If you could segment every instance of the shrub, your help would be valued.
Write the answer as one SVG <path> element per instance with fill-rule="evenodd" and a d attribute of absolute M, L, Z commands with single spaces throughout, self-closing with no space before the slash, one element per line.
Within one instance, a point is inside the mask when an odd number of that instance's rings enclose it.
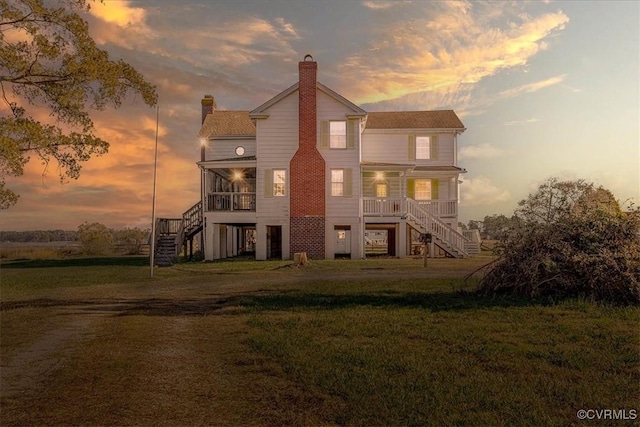
<path fill-rule="evenodd" d="M 479 292 L 485 294 L 504 293 L 530 297 L 548 297 L 580 296 L 603 301 L 625 304 L 640 304 L 640 216 L 637 211 L 624 214 L 609 191 L 581 181 L 560 182 L 552 178 L 542 185 L 537 192 L 520 202 L 516 215 L 518 219 L 515 226 L 504 235 L 497 246 L 498 259 L 480 282 Z"/>
<path fill-rule="evenodd" d="M 124 229 L 114 231 L 116 243 L 123 247 L 127 255 L 138 255 L 142 253 L 142 248 L 149 241 L 150 230 L 142 230 L 138 227 L 132 228 L 125 227 Z"/>
<path fill-rule="evenodd" d="M 90 223 L 85 222 L 78 227 L 78 239 L 82 245 L 84 253 L 91 255 L 104 255 L 113 251 L 113 238 L 110 230 L 105 225 L 98 223 Z"/>

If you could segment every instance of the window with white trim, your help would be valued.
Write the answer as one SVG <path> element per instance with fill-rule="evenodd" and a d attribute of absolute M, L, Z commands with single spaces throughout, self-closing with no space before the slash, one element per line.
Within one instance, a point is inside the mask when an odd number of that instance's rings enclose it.
<path fill-rule="evenodd" d="M 431 147 L 430 148 L 431 142 L 431 138 L 428 136 L 416 136 L 416 154 L 415 159 L 430 159 Z"/>
<path fill-rule="evenodd" d="M 376 197 L 379 198 L 383 198 L 388 197 L 388 185 L 385 183 L 376 183 L 375 188 Z"/>
<path fill-rule="evenodd" d="M 286 182 L 286 171 L 283 169 L 273 169 L 273 196 L 285 196 Z"/>
<path fill-rule="evenodd" d="M 331 196 L 344 196 L 344 169 L 331 169 Z"/>
<path fill-rule="evenodd" d="M 329 121 L 329 148 L 347 148 L 347 139 L 346 135 L 347 131 L 347 126 L 346 121 Z"/>
<path fill-rule="evenodd" d="M 432 183 L 430 179 L 415 179 L 415 200 L 431 200 L 432 196 Z"/>

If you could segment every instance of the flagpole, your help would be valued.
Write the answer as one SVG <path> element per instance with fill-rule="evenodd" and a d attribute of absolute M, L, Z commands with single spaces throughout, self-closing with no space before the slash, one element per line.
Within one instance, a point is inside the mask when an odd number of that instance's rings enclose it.
<path fill-rule="evenodd" d="M 155 139 L 154 162 L 153 184 L 152 207 L 152 221 L 151 236 L 150 259 L 150 277 L 153 278 L 155 257 L 156 223 L 155 213 L 156 207 L 156 188 L 157 168 L 158 146 L 158 134 L 159 112 L 159 102 L 156 106 L 156 122 Z"/>

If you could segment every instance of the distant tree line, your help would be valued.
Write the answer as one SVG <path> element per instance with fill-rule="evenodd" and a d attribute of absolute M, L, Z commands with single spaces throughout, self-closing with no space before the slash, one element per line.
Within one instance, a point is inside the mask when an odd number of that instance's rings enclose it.
<path fill-rule="evenodd" d="M 120 229 L 111 229 L 100 223 L 91 223 L 85 222 L 79 226 L 77 231 L 61 230 L 4 231 L 0 231 L 0 242 L 40 243 L 53 242 L 78 242 L 82 247 L 84 253 L 94 255 L 103 255 L 113 253 L 116 247 L 131 255 L 140 254 L 144 246 L 149 243 L 150 229 L 131 228 L 127 227 Z"/>
<path fill-rule="evenodd" d="M 42 242 L 75 241 L 77 240 L 77 231 L 63 230 L 33 230 L 29 231 L 0 231 L 0 242 Z"/>
<path fill-rule="evenodd" d="M 482 239 L 489 240 L 500 240 L 503 234 L 518 225 L 518 219 L 514 214 L 510 217 L 500 214 L 486 215 L 483 220 L 470 220 L 468 224 L 460 223 L 461 228 L 465 230 L 479 230 Z"/>

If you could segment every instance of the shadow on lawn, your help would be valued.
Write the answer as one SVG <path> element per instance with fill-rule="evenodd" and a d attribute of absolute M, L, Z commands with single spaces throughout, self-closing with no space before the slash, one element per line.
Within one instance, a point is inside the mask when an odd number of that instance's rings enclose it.
<path fill-rule="evenodd" d="M 46 260 L 20 260 L 5 262 L 2 263 L 2 269 L 34 268 L 70 267 L 116 266 L 144 266 L 149 264 L 149 258 L 145 256 L 121 256 L 117 257 L 103 257 L 81 258 L 56 259 Z"/>
<path fill-rule="evenodd" d="M 274 291 L 251 293 L 218 298 L 196 299 L 169 299 L 93 300 L 55 300 L 49 299 L 9 302 L 0 304 L 2 311 L 30 307 L 34 308 L 63 307 L 73 309 L 71 313 L 80 311 L 85 313 L 98 312 L 105 314 L 111 313 L 118 316 L 142 315 L 149 316 L 198 316 L 244 312 L 279 311 L 293 311 L 334 310 L 364 306 L 386 308 L 411 308 L 428 310 L 433 312 L 467 310 L 487 308 L 541 305 L 548 305 L 554 302 L 547 300 L 532 300 L 510 297 L 483 297 L 470 292 L 439 292 L 435 293 L 407 292 L 391 292 L 344 294 L 301 293 L 297 291 Z"/>

